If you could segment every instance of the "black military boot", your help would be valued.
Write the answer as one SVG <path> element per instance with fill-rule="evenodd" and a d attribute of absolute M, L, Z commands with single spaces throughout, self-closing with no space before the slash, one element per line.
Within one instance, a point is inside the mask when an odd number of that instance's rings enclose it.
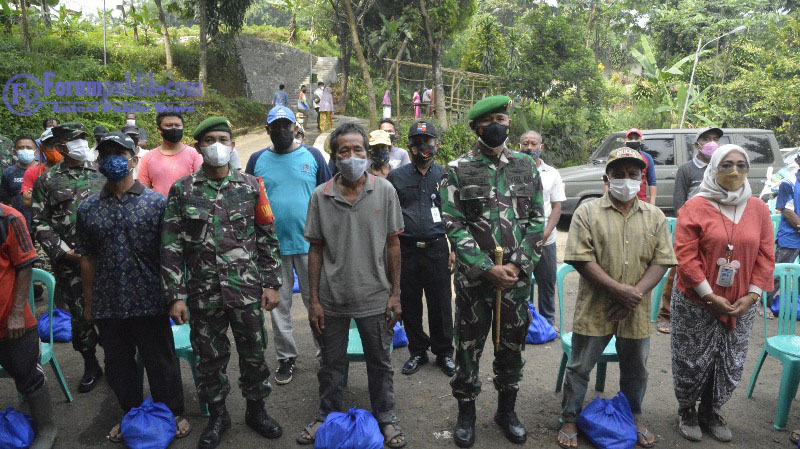
<path fill-rule="evenodd" d="M 264 437 L 270 439 L 274 439 L 279 438 L 282 434 L 282 428 L 276 421 L 267 414 L 263 400 L 258 400 L 254 401 L 248 400 L 245 417 L 245 424 L 254 430 Z"/>
<path fill-rule="evenodd" d="M 456 425 L 454 433 L 454 440 L 457 446 L 464 448 L 472 447 L 475 442 L 475 433 L 476 409 L 474 400 L 459 400 L 458 405 L 459 411 Z"/>
<path fill-rule="evenodd" d="M 84 359 L 84 373 L 77 391 L 85 393 L 92 391 L 98 384 L 103 375 L 103 372 L 96 357 L 95 353 L 93 350 L 80 352 Z"/>
<path fill-rule="evenodd" d="M 209 404 L 210 417 L 207 425 L 200 437 L 198 444 L 198 449 L 212 449 L 217 447 L 220 443 L 222 439 L 223 433 L 230 429 L 232 424 L 231 419 L 224 402 L 216 404 Z"/>
<path fill-rule="evenodd" d="M 495 422 L 500 426 L 508 440 L 516 444 L 525 444 L 527 437 L 526 430 L 518 418 L 515 412 L 515 405 L 517 394 L 516 390 L 515 391 L 500 392 L 498 396 L 498 404 L 497 411 L 494 417 Z"/>

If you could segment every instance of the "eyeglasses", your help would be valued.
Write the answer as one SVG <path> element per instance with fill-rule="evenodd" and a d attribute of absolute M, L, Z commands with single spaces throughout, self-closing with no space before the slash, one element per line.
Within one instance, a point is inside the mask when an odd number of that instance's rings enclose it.
<path fill-rule="evenodd" d="M 738 173 L 747 174 L 749 171 L 749 165 L 745 162 L 740 162 L 735 164 L 732 162 L 723 162 L 719 164 L 717 169 L 719 173 L 725 174 L 729 174 L 733 172 L 735 167 Z"/>

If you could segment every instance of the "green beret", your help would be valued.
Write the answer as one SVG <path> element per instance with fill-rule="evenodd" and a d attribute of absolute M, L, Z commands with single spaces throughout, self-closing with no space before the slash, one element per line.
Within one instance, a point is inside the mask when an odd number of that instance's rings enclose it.
<path fill-rule="evenodd" d="M 233 135 L 232 129 L 230 121 L 226 117 L 218 116 L 210 117 L 202 121 L 197 127 L 193 135 L 194 139 L 199 142 L 203 135 L 212 131 L 225 131 L 231 134 L 231 139 Z"/>
<path fill-rule="evenodd" d="M 512 100 L 507 96 L 490 96 L 479 101 L 468 111 L 468 120 L 474 120 L 490 113 L 497 112 L 505 112 L 508 105 Z"/>

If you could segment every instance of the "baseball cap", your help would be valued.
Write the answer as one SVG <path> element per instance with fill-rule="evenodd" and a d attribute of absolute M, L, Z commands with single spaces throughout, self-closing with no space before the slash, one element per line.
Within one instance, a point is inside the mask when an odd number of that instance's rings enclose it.
<path fill-rule="evenodd" d="M 704 128 L 700 129 L 696 134 L 695 139 L 696 142 L 703 134 L 713 131 L 717 132 L 721 138 L 724 134 L 723 132 L 720 128 L 712 127 L 706 127 L 708 128 Z"/>
<path fill-rule="evenodd" d="M 633 134 L 637 134 L 640 137 L 644 136 L 640 129 L 636 128 L 632 128 L 628 130 L 625 135 L 626 139 L 629 135 Z"/>
<path fill-rule="evenodd" d="M 391 146 L 391 138 L 389 133 L 383 130 L 375 130 L 369 133 L 369 146 L 378 145 L 386 145 Z"/>
<path fill-rule="evenodd" d="M 70 141 L 86 137 L 86 132 L 82 123 L 76 122 L 68 122 L 56 126 L 52 128 L 53 137 L 58 140 L 63 140 Z"/>
<path fill-rule="evenodd" d="M 99 126 L 95 126 L 93 130 L 93 135 L 98 136 L 98 135 L 102 135 L 108 133 L 108 129 L 104 126 L 100 125 Z"/>
<path fill-rule="evenodd" d="M 438 133 L 436 128 L 433 123 L 423 120 L 419 120 L 411 125 L 408 135 L 409 140 L 412 136 L 420 135 L 424 135 L 435 138 L 438 138 Z"/>
<path fill-rule="evenodd" d="M 138 127 L 134 125 L 126 125 L 122 127 L 120 131 L 125 134 L 130 135 L 134 135 L 139 136 L 140 132 Z"/>
<path fill-rule="evenodd" d="M 297 122 L 296 121 L 295 115 L 289 107 L 281 106 L 274 106 L 269 112 L 267 118 L 267 124 L 270 124 L 276 120 L 281 119 L 286 119 L 293 123 Z"/>
<path fill-rule="evenodd" d="M 122 132 L 111 132 L 105 134 L 100 140 L 97 146 L 97 151 L 99 152 L 107 147 L 116 145 L 121 147 L 134 153 L 136 153 L 136 145 L 131 137 Z"/>
<path fill-rule="evenodd" d="M 52 128 L 48 128 L 48 129 L 44 131 L 41 135 L 39 139 L 41 143 L 49 144 L 52 142 L 53 138 Z"/>
<path fill-rule="evenodd" d="M 621 160 L 635 160 L 641 169 L 645 169 L 647 165 L 642 155 L 636 150 L 627 147 L 623 147 L 611 151 L 608 157 L 606 165 L 606 171 L 612 164 L 617 163 Z"/>

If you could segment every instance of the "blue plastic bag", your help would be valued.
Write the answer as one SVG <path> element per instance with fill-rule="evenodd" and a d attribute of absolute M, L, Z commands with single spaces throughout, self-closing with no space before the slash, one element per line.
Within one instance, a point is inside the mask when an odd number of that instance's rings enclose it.
<path fill-rule="evenodd" d="M 552 325 L 536 311 L 534 305 L 529 303 L 529 311 L 531 315 L 531 322 L 529 326 L 526 341 L 529 344 L 544 344 L 557 338 L 557 335 Z"/>
<path fill-rule="evenodd" d="M 319 428 L 316 434 L 314 448 L 319 449 L 384 449 L 384 439 L 377 422 L 370 412 L 362 409 L 352 408 L 346 413 L 334 412 L 329 414 L 324 422 Z"/>
<path fill-rule="evenodd" d="M 153 402 L 152 398 L 148 397 L 143 402 L 141 406 L 132 409 L 123 417 L 120 429 L 126 445 L 132 449 L 164 449 L 169 446 L 177 431 L 177 426 L 174 415 L 164 403 L 158 402 Z"/>
<path fill-rule="evenodd" d="M 53 309 L 52 313 L 53 327 L 53 341 L 63 343 L 70 342 L 72 338 L 72 334 L 71 315 L 67 312 L 57 309 Z M 38 319 L 38 331 L 41 341 L 50 343 L 50 318 L 49 313 L 45 313 Z"/>
<path fill-rule="evenodd" d="M 27 448 L 32 445 L 35 437 L 34 431 L 31 422 L 31 417 L 14 410 L 12 406 L 0 412 L 0 449 L 20 449 Z"/>
<path fill-rule="evenodd" d="M 294 293 L 300 293 L 299 280 L 296 272 L 293 270 L 294 277 L 293 292 Z"/>
<path fill-rule="evenodd" d="M 393 347 L 403 347 L 408 346 L 408 340 L 407 335 L 404 329 L 397 321 L 393 329 L 394 330 L 393 341 Z"/>
<path fill-rule="evenodd" d="M 777 317 L 779 314 L 781 302 L 781 298 L 780 293 L 774 296 L 772 304 L 769 306 L 773 316 Z M 797 314 L 796 320 L 800 320 L 800 295 L 795 299 L 798 303 Z"/>
<path fill-rule="evenodd" d="M 619 392 L 616 396 L 610 399 L 602 398 L 596 398 L 581 412 L 577 419 L 578 428 L 592 443 L 597 449 L 632 449 L 637 443 L 637 430 L 628 400 L 623 393 Z"/>

